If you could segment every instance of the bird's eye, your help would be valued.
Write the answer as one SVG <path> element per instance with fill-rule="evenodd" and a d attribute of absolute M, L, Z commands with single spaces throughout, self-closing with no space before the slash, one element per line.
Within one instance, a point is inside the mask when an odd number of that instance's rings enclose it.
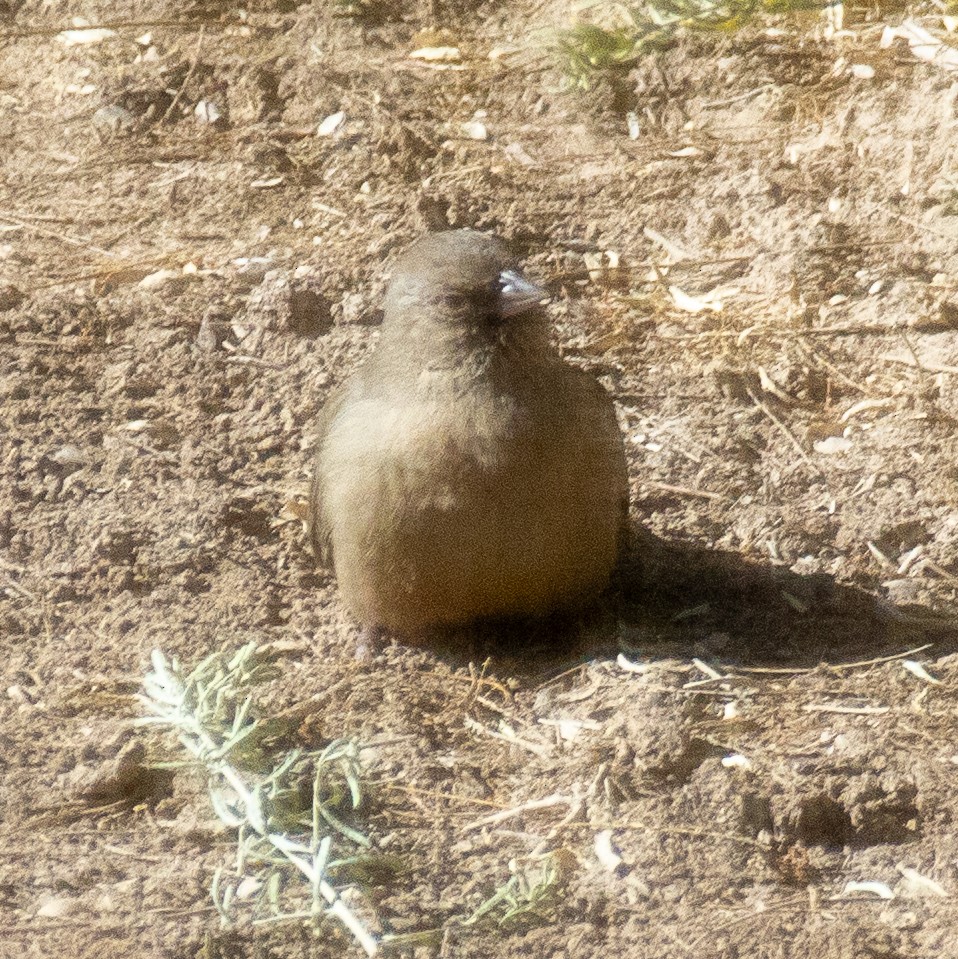
<path fill-rule="evenodd" d="M 499 283 L 492 283 L 489 287 L 474 290 L 449 292 L 446 296 L 446 302 L 452 308 L 457 310 L 466 309 L 482 309 L 497 302 L 500 292 Z"/>

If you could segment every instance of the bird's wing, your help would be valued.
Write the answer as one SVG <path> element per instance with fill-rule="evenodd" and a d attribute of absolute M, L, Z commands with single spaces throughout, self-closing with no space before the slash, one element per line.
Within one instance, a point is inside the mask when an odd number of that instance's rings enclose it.
<path fill-rule="evenodd" d="M 329 396 L 321 409 L 317 426 L 317 440 L 312 481 L 309 497 L 307 526 L 309 540 L 313 553 L 320 564 L 331 569 L 333 565 L 333 557 L 331 537 L 332 519 L 325 507 L 322 494 L 322 477 L 325 466 L 324 459 L 324 446 L 331 425 L 341 409 L 347 394 L 347 387 L 341 387 Z"/>
<path fill-rule="evenodd" d="M 623 434 L 619 425 L 614 402 L 603 386 L 595 380 L 595 385 L 602 394 L 602 401 L 607 411 L 605 415 L 606 422 L 605 433 L 607 440 L 614 449 L 618 460 L 617 490 L 620 512 L 619 551 L 620 559 L 626 555 L 630 547 L 631 534 L 630 515 L 630 489 L 628 467 Z"/>
<path fill-rule="evenodd" d="M 616 486 L 615 494 L 619 503 L 620 514 L 619 553 L 621 559 L 629 550 L 631 536 L 630 511 L 630 491 L 628 467 L 623 434 L 619 425 L 614 402 L 610 394 L 592 373 L 578 368 L 572 368 L 586 396 L 589 396 L 596 415 L 596 441 L 609 444 L 618 462 L 615 480 Z"/>

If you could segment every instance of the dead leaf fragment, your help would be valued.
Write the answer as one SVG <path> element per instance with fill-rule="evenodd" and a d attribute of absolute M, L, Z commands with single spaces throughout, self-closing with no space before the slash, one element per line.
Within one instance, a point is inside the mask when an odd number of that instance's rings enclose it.
<path fill-rule="evenodd" d="M 853 445 L 852 441 L 844 437 L 833 436 L 813 442 L 814 451 L 824 455 L 832 455 L 847 452 L 852 449 Z"/>
<path fill-rule="evenodd" d="M 452 46 L 445 46 L 441 47 L 424 47 L 411 51 L 408 57 L 429 63 L 448 64 L 456 64 L 461 63 L 462 58 L 460 48 Z"/>
<path fill-rule="evenodd" d="M 897 38 L 905 39 L 913 56 L 926 62 L 932 62 L 946 70 L 958 70 L 958 49 L 945 44 L 925 28 L 912 19 L 908 19 L 896 28 L 886 27 L 881 37 L 880 46 L 887 49 Z"/>
<path fill-rule="evenodd" d="M 629 660 L 621 653 L 617 655 L 616 664 L 626 672 L 642 674 L 647 672 L 649 668 L 648 664 L 642 663 L 637 663 Z"/>
<path fill-rule="evenodd" d="M 903 890 L 913 896 L 923 898 L 948 898 L 948 893 L 944 887 L 933 879 L 923 875 L 913 868 L 899 865 L 898 868 L 903 877 Z"/>
<path fill-rule="evenodd" d="M 187 281 L 182 271 L 173 269 L 162 269 L 147 275 L 137 284 L 139 288 L 150 291 L 156 291 L 165 287 L 171 292 L 176 292 L 185 287 Z"/>
<path fill-rule="evenodd" d="M 941 685 L 941 681 L 934 677 L 926 670 L 924 666 L 916 661 L 906 659 L 901 662 L 904 669 L 916 677 L 930 684 L 937 685 Z"/>
<path fill-rule="evenodd" d="M 589 278 L 594 282 L 606 282 L 614 278 L 614 272 L 620 265 L 619 254 L 613 250 L 608 250 L 603 252 L 587 252 L 583 254 L 583 260 L 589 272 Z M 613 271 L 613 275 L 610 277 L 609 271 Z"/>
<path fill-rule="evenodd" d="M 895 894 L 886 883 L 875 881 L 850 881 L 846 883 L 840 898 L 844 898 L 852 893 L 861 892 L 876 896 L 881 899 L 890 900 L 895 898 Z"/>
<path fill-rule="evenodd" d="M 332 135 L 343 124 L 346 115 L 344 111 L 339 111 L 325 117 L 320 123 L 317 128 L 317 135 L 321 137 L 326 137 Z"/>
<path fill-rule="evenodd" d="M 74 25 L 77 29 L 63 31 L 57 35 L 57 40 L 66 47 L 96 44 L 116 35 L 116 31 L 104 28 L 83 28 L 89 22 L 79 18 L 74 18 Z"/>
<path fill-rule="evenodd" d="M 602 866 L 609 872 L 614 872 L 622 863 L 622 858 L 614 849 L 612 843 L 612 830 L 602 830 L 595 835 L 594 848 L 597 858 Z"/>
<path fill-rule="evenodd" d="M 672 285 L 668 288 L 675 304 L 678 308 L 690 313 L 696 314 L 704 311 L 721 312 L 725 306 L 721 300 L 714 298 L 714 294 L 706 294 L 700 297 L 692 297 L 676 286 Z"/>

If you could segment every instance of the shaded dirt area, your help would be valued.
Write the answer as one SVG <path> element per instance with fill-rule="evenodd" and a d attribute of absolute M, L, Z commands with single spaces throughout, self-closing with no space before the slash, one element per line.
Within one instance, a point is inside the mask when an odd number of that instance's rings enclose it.
<path fill-rule="evenodd" d="M 241 14 L 216 4 L 52 3 L 0 4 L 0 650 L 0 956 L 282 957 L 361 955 L 333 924 L 318 937 L 294 926 L 221 931 L 207 892 L 215 868 L 231 863 L 233 846 L 193 773 L 152 768 L 173 746 L 129 729 L 151 648 L 191 661 L 250 640 L 281 643 L 283 675 L 269 690 L 268 711 L 291 710 L 302 746 L 348 735 L 363 745 L 373 792 L 364 828 L 404 868 L 370 894 L 382 931 L 446 928 L 443 956 L 928 958 L 958 955 L 958 825 L 955 627 L 958 525 L 958 175 L 955 156 L 957 86 L 949 74 L 878 43 L 880 23 L 825 41 L 807 24 L 690 39 L 584 94 L 563 93 L 538 31 L 568 21 L 564 3 L 433 3 L 464 60 L 439 71 L 407 57 L 433 20 L 423 4 L 386 5 L 379 25 L 340 15 L 347 5 L 264 2 Z M 557 341 L 570 360 L 595 372 L 615 397 L 629 446 L 636 556 L 598 611 L 580 621 L 416 650 L 394 645 L 365 660 L 332 580 L 312 566 L 301 521 L 317 410 L 377 340 L 378 306 L 392 256 L 420 232 L 450 225 L 495 230 L 516 243 L 529 274 L 550 284 Z M 563 850 L 566 886 L 549 920 L 507 929 L 458 927 L 534 850 Z M 52 34 L 74 16 L 139 22 L 93 44 L 67 46 Z M 596 856 L 596 836 L 607 829 L 622 861 L 612 870 Z M 484 825 L 482 818 L 546 798 L 551 802 Z M 846 888 L 853 882 L 884 883 L 890 898 Z"/>

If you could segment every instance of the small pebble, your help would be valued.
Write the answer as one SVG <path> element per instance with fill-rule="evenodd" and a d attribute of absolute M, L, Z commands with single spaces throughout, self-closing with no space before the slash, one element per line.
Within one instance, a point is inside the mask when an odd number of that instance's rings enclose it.
<path fill-rule="evenodd" d="M 91 122 L 95 131 L 102 141 L 116 136 L 130 134 L 135 129 L 136 119 L 132 112 L 117 104 L 110 104 L 98 109 L 93 115 Z"/>
<path fill-rule="evenodd" d="M 318 126 L 317 131 L 317 136 L 324 137 L 332 135 L 343 123 L 345 119 L 345 113 L 341 110 L 324 118 Z"/>
<path fill-rule="evenodd" d="M 65 445 L 50 455 L 49 459 L 58 466 L 74 469 L 78 469 L 85 465 L 88 461 L 86 455 L 80 450 L 74 446 L 69 445 Z"/>
<path fill-rule="evenodd" d="M 226 117 L 225 112 L 215 101 L 207 100 L 200 100 L 196 105 L 194 109 L 194 115 L 197 121 L 203 124 L 213 126 L 225 126 L 226 122 Z"/>

